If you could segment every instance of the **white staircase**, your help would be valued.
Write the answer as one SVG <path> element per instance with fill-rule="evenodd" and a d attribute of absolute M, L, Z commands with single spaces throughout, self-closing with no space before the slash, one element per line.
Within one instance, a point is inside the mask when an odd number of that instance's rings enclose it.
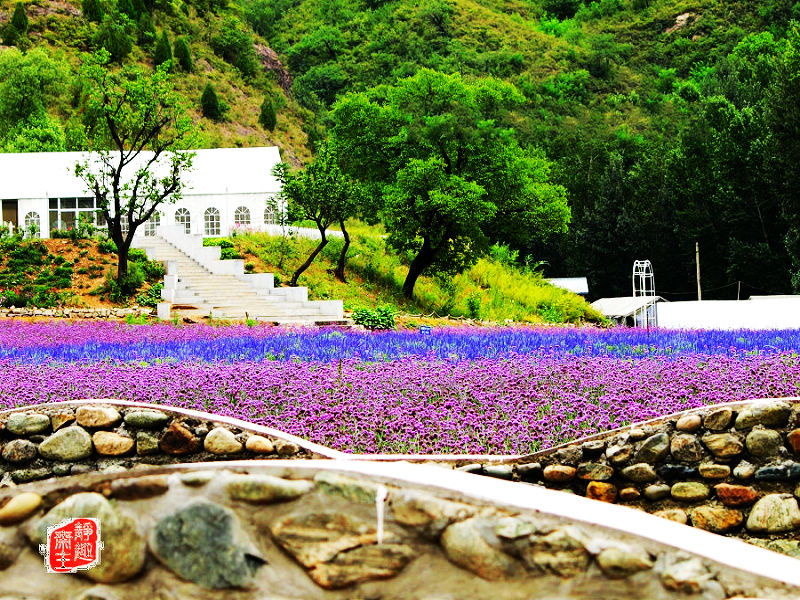
<path fill-rule="evenodd" d="M 144 249 L 150 259 L 166 263 L 167 268 L 161 297 L 176 311 L 182 311 L 197 315 L 206 315 L 216 319 L 251 319 L 283 323 L 344 323 L 342 300 L 322 301 L 309 301 L 306 287 L 287 287 L 275 288 L 273 274 L 244 274 L 243 260 L 220 260 L 220 247 L 202 247 L 202 236 L 186 235 L 181 227 L 159 227 L 156 236 L 136 236 L 133 246 Z"/>

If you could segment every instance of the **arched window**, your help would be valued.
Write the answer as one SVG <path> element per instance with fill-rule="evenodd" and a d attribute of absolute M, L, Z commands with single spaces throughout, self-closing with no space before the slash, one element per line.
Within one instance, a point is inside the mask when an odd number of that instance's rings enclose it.
<path fill-rule="evenodd" d="M 145 236 L 150 237 L 155 236 L 157 232 L 157 229 L 160 224 L 160 214 L 156 211 L 151 217 L 145 224 L 144 233 Z"/>
<path fill-rule="evenodd" d="M 40 215 L 36 212 L 29 212 L 24 216 L 25 234 L 31 237 L 40 237 L 41 226 L 40 221 Z"/>
<path fill-rule="evenodd" d="M 265 208 L 264 213 L 264 224 L 269 225 L 276 224 L 276 212 L 274 206 L 270 205 Z"/>
<path fill-rule="evenodd" d="M 234 216 L 234 224 L 237 226 L 245 226 L 251 224 L 251 216 L 249 208 L 243 206 L 239 206 L 235 211 Z"/>
<path fill-rule="evenodd" d="M 176 225 L 183 225 L 186 234 L 190 234 L 191 230 L 191 219 L 190 212 L 185 208 L 178 208 L 175 213 L 175 221 Z"/>
<path fill-rule="evenodd" d="M 209 236 L 219 236 L 221 231 L 220 220 L 220 214 L 219 210 L 213 207 L 209 207 L 204 214 L 204 235 Z"/>

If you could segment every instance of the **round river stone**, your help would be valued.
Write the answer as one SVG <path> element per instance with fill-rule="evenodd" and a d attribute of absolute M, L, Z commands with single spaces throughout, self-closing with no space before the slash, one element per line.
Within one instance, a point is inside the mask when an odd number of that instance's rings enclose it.
<path fill-rule="evenodd" d="M 47 438 L 40 444 L 38 449 L 41 456 L 47 459 L 71 461 L 83 459 L 89 457 L 92 453 L 92 440 L 88 433 L 83 428 L 76 426 L 69 426 L 58 431 Z"/>

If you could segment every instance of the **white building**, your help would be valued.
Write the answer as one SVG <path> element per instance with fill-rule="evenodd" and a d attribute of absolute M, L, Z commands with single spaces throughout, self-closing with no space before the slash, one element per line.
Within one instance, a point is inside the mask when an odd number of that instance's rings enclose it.
<path fill-rule="evenodd" d="M 273 166 L 281 161 L 278 147 L 257 147 L 196 150 L 193 167 L 184 177 L 185 186 L 182 198 L 177 202 L 161 204 L 156 222 L 145 225 L 145 235 L 154 233 L 156 225 L 182 225 L 187 233 L 214 236 L 228 235 L 236 226 L 262 230 L 275 222 L 276 197 L 281 185 L 271 174 Z M 94 198 L 87 190 L 84 182 L 74 175 L 75 164 L 86 160 L 89 154 L 80 152 L 0 154 L 0 206 L 3 222 L 28 229 L 34 224 L 42 237 L 49 237 L 51 230 L 71 228 L 81 215 L 90 218 L 100 227 L 105 227 L 105 223 L 98 213 Z"/>

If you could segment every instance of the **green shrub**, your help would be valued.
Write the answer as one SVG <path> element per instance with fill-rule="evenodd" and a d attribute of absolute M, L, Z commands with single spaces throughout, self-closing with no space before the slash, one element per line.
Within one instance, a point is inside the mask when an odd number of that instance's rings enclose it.
<path fill-rule="evenodd" d="M 259 117 L 259 122 L 266 130 L 273 131 L 277 123 L 276 111 L 273 104 L 271 98 L 267 97 L 264 100 L 261 105 Z"/>
<path fill-rule="evenodd" d="M 205 85 L 200 101 L 203 116 L 217 122 L 222 119 L 224 111 L 224 104 L 219 99 L 214 89 L 213 85 L 210 82 Z"/>
<path fill-rule="evenodd" d="M 82 0 L 82 12 L 85 19 L 94 22 L 100 22 L 104 16 L 104 12 L 101 4 L 99 0 Z"/>
<path fill-rule="evenodd" d="M 218 246 L 224 249 L 227 248 L 234 248 L 234 245 L 232 241 L 226 238 L 203 238 L 203 246 L 207 247 L 211 247 Z"/>
<path fill-rule="evenodd" d="M 166 272 L 163 263 L 156 261 L 146 261 L 148 262 L 141 263 L 147 280 L 150 281 L 157 281 L 163 278 Z"/>
<path fill-rule="evenodd" d="M 395 313 L 392 307 L 386 306 L 379 307 L 374 310 L 363 308 L 354 309 L 352 313 L 352 318 L 355 323 L 371 330 L 390 330 L 395 329 Z"/>
<path fill-rule="evenodd" d="M 168 37 L 166 31 L 163 31 L 157 42 L 154 54 L 153 63 L 154 67 L 156 67 L 169 62 L 171 63 L 173 57 L 171 45 Z"/>
<path fill-rule="evenodd" d="M 161 296 L 161 292 L 163 288 L 163 283 L 157 283 L 152 286 L 145 292 L 141 293 L 136 296 L 136 301 L 140 306 L 151 307 L 156 307 L 157 304 L 162 301 Z"/>
<path fill-rule="evenodd" d="M 148 260 L 147 254 L 144 250 L 137 248 L 130 248 L 128 255 L 128 260 L 131 262 L 147 262 Z"/>
<path fill-rule="evenodd" d="M 175 40 L 174 49 L 174 58 L 176 62 L 176 66 L 187 73 L 193 71 L 193 62 L 190 48 L 186 38 L 180 37 Z"/>
<path fill-rule="evenodd" d="M 224 20 L 218 33 L 212 36 L 210 43 L 213 51 L 227 62 L 239 69 L 243 76 L 252 77 L 258 72 L 259 63 L 254 50 L 252 37 L 245 26 L 235 16 L 228 16 Z"/>
<path fill-rule="evenodd" d="M 121 13 L 115 13 L 117 14 L 105 16 L 92 40 L 95 47 L 102 48 L 109 52 L 113 61 L 121 63 L 126 56 L 130 53 L 133 47 L 132 34 L 134 28 L 129 18 Z"/>
<path fill-rule="evenodd" d="M 141 46 L 150 46 L 156 38 L 156 30 L 149 12 L 143 12 L 138 20 L 137 33 L 137 37 L 138 41 Z"/>
<path fill-rule="evenodd" d="M 22 2 L 17 2 L 11 19 L 10 23 L 21 35 L 27 33 L 29 24 L 27 15 L 24 6 Z"/>
<path fill-rule="evenodd" d="M 112 239 L 108 238 L 103 238 L 97 243 L 97 248 L 100 253 L 107 254 L 116 253 L 117 249 L 116 245 Z"/>

